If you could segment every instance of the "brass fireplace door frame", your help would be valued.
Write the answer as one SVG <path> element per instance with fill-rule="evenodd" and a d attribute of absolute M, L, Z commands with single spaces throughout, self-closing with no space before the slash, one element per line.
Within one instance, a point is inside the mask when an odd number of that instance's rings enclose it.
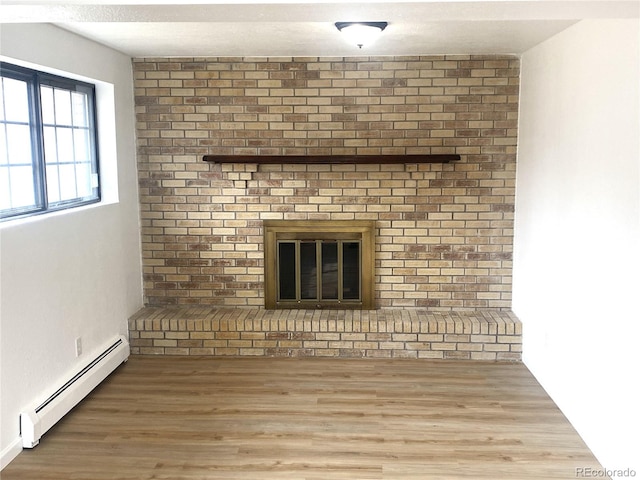
<path fill-rule="evenodd" d="M 319 221 L 301 220 L 265 220 L 264 225 L 265 275 L 265 309 L 302 308 L 314 309 L 321 308 L 362 309 L 375 309 L 374 269 L 375 257 L 375 221 L 357 220 L 323 220 Z M 277 244 L 279 240 L 358 240 L 361 245 L 361 302 L 341 302 L 322 300 L 303 300 L 296 302 L 279 302 L 277 288 Z"/>

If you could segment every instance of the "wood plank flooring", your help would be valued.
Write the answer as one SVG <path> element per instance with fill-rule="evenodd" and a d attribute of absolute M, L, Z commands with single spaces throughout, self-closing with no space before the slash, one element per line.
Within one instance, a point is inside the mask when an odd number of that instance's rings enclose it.
<path fill-rule="evenodd" d="M 601 468 L 578 435 L 523 364 L 456 360 L 283 358 L 152 357 L 133 356 L 46 435 L 34 450 L 25 450 L 0 474 L 3 480 L 201 479 L 325 479 L 576 479 L 576 468 Z"/>

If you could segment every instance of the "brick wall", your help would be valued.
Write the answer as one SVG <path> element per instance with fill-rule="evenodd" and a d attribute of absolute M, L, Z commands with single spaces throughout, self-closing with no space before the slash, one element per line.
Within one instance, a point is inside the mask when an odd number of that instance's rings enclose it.
<path fill-rule="evenodd" d="M 266 219 L 371 219 L 377 221 L 376 270 L 377 307 L 426 307 L 433 310 L 472 309 L 509 309 L 511 302 L 511 264 L 519 78 L 519 60 L 508 56 L 431 56 L 427 57 L 323 58 L 212 58 L 134 59 L 145 298 L 149 305 L 200 304 L 227 306 L 263 306 L 263 264 L 262 221 Z M 292 155 L 337 154 L 410 154 L 415 153 L 460 153 L 462 160 L 454 164 L 400 165 L 215 165 L 201 161 L 204 154 L 288 154 Z"/>

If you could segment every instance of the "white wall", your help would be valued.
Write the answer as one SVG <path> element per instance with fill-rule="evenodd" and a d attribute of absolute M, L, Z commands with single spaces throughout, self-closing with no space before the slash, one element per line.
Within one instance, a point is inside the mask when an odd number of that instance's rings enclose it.
<path fill-rule="evenodd" d="M 640 437 L 638 373 L 640 270 L 640 116 L 639 99 L 640 77 L 640 30 L 638 20 L 582 21 L 523 54 L 516 204 L 513 310 L 523 322 L 524 361 L 569 419 L 605 468 L 633 468 L 640 476 Z"/>
<path fill-rule="evenodd" d="M 119 334 L 127 334 L 127 318 L 142 306 L 142 283 L 135 153 L 132 71 L 130 59 L 124 55 L 50 25 L 1 25 L 0 54 L 2 58 L 98 81 L 98 118 L 100 158 L 105 201 L 101 204 L 20 221 L 0 223 L 0 382 L 1 408 L 0 447 L 4 464 L 20 452 L 18 417 L 20 411 L 46 394 L 79 365 L 91 358 L 107 342 Z M 84 355 L 75 357 L 75 337 L 82 337 Z"/>

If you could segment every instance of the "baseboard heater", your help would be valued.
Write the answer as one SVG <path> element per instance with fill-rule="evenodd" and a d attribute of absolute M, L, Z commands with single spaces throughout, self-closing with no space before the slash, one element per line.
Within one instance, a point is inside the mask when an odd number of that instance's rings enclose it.
<path fill-rule="evenodd" d="M 128 359 L 130 352 L 129 344 L 124 336 L 119 336 L 117 340 L 108 344 L 104 351 L 78 372 L 46 399 L 33 408 L 22 412 L 20 416 L 20 431 L 24 448 L 32 448 L 38 445 L 42 436 L 121 364 Z"/>

